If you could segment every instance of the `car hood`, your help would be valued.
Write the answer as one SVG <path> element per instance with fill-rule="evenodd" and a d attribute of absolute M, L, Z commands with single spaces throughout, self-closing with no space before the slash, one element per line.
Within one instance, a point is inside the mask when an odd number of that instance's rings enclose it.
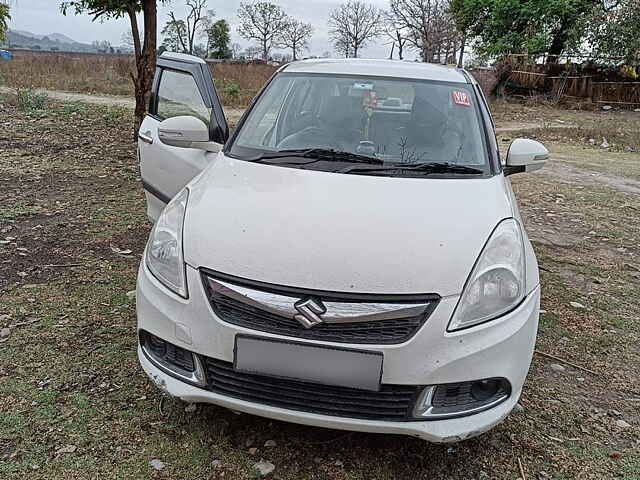
<path fill-rule="evenodd" d="M 480 179 L 399 178 L 342 174 L 298 169 L 252 163 L 226 157 L 221 153 L 192 184 L 184 227 L 184 261 L 196 268 L 203 267 L 247 279 L 281 285 L 338 292 L 401 294 L 410 293 L 435 293 L 445 296 L 459 294 L 484 244 L 499 221 L 513 215 L 503 175 Z"/>

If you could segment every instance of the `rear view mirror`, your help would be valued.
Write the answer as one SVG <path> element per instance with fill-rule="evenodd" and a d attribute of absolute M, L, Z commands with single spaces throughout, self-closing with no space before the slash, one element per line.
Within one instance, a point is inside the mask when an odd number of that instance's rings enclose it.
<path fill-rule="evenodd" d="M 193 116 L 178 116 L 164 119 L 158 126 L 158 137 L 161 142 L 167 145 L 184 148 L 197 148 L 216 152 L 220 150 L 220 145 L 210 141 L 208 127 L 203 121 Z"/>
<path fill-rule="evenodd" d="M 530 172 L 541 169 L 549 158 L 549 152 L 543 144 L 534 140 L 522 138 L 517 138 L 511 144 L 507 153 L 506 164 L 504 171 L 504 175 L 509 175 L 522 172 Z"/>

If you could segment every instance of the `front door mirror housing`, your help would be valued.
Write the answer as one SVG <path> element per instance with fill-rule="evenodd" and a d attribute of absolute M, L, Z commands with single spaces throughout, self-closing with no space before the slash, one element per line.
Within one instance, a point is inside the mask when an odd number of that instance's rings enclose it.
<path fill-rule="evenodd" d="M 164 119 L 158 126 L 158 137 L 161 142 L 167 145 L 183 148 L 196 148 L 208 151 L 217 152 L 221 149 L 221 145 L 211 141 L 209 135 L 209 130 L 206 124 L 200 119 L 193 116 L 177 116 Z"/>
<path fill-rule="evenodd" d="M 522 172 L 531 172 L 541 169 L 549 158 L 549 152 L 545 146 L 539 142 L 531 139 L 517 138 L 510 145 L 507 153 L 506 162 L 504 169 L 504 176 Z"/>

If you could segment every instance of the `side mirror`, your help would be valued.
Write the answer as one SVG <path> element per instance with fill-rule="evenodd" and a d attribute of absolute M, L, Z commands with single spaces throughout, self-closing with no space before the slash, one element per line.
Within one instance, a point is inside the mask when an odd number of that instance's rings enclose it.
<path fill-rule="evenodd" d="M 210 141 L 208 127 L 203 121 L 193 116 L 178 116 L 164 119 L 158 126 L 158 137 L 161 142 L 167 145 L 184 148 L 196 148 L 216 152 L 220 150 L 220 145 Z"/>
<path fill-rule="evenodd" d="M 549 152 L 543 144 L 534 140 L 522 138 L 516 138 L 510 145 L 507 153 L 506 164 L 504 170 L 504 176 L 522 172 L 530 172 L 541 169 L 549 158 Z"/>

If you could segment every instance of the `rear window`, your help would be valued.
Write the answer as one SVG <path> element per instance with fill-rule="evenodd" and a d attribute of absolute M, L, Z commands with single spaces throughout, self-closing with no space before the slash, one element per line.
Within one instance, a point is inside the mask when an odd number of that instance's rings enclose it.
<path fill-rule="evenodd" d="M 443 163 L 471 167 L 490 174 L 489 161 L 480 122 L 476 95 L 471 84 L 466 84 L 372 77 L 282 73 L 273 80 L 248 115 L 229 150 L 233 157 L 249 160 L 279 152 L 319 149 L 328 149 L 372 158 L 384 165 L 409 165 L 421 163 Z M 345 156 L 338 156 L 334 159 L 325 156 L 322 161 L 305 164 L 305 168 L 337 171 L 331 162 L 348 163 Z M 385 175 L 405 174 L 388 170 Z"/>

